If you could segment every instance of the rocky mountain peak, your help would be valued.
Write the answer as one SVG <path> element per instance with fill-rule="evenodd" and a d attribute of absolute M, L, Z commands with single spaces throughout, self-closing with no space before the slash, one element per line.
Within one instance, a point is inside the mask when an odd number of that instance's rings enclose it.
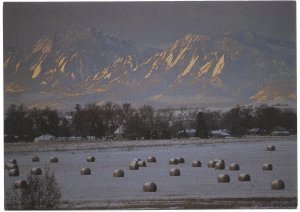
<path fill-rule="evenodd" d="M 59 105 L 64 108 L 76 103 L 82 104 L 107 100 L 122 102 L 130 101 L 138 104 L 149 103 L 157 105 L 184 104 L 203 106 L 208 103 L 212 105 L 237 104 L 250 103 L 256 101 L 284 101 L 295 102 L 296 82 L 296 71 L 295 45 L 286 46 L 279 42 L 259 36 L 250 32 L 231 32 L 217 37 L 215 36 L 188 34 L 177 40 L 167 48 L 161 50 L 138 46 L 130 42 L 122 40 L 100 30 L 89 28 L 81 30 L 54 34 L 45 36 L 36 42 L 30 49 L 8 53 L 4 57 L 4 81 L 6 105 L 18 102 L 34 105 Z M 278 86 L 278 81 L 282 83 Z"/>

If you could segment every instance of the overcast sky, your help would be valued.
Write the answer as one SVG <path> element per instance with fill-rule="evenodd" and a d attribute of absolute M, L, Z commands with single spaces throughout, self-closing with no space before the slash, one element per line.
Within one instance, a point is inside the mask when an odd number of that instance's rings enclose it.
<path fill-rule="evenodd" d="M 159 47 L 163 47 L 186 34 L 191 33 L 218 34 L 234 30 L 243 30 L 257 33 L 274 38 L 288 40 L 296 41 L 296 1 L 278 2 L 280 1 L 252 2 L 248 1 L 240 2 L 209 2 L 197 1 L 195 2 L 92 2 L 86 3 L 74 2 L 38 3 L 34 2 L 20 3 L 4 3 L 3 19 L 4 27 L 4 45 L 22 47 L 30 45 L 38 39 L 47 34 L 62 31 L 83 29 L 89 27 L 93 27 L 101 29 L 121 38 L 127 39 L 137 43 Z"/>

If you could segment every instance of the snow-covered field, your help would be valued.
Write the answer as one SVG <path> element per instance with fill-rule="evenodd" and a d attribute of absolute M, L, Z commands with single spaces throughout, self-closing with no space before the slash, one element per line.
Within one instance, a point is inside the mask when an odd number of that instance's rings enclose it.
<path fill-rule="evenodd" d="M 75 204 L 71 208 L 98 208 L 106 208 L 123 207 L 122 202 L 139 202 L 147 201 L 147 204 L 154 200 L 189 199 L 221 199 L 227 198 L 231 199 L 246 198 L 297 198 L 297 137 L 252 137 L 239 139 L 202 140 L 150 141 L 123 141 L 109 144 L 104 143 L 88 142 L 81 144 L 74 142 L 56 145 L 52 143 L 33 143 L 26 147 L 16 144 L 5 144 L 5 163 L 10 158 L 15 158 L 18 162 L 20 173 L 20 177 L 10 177 L 5 172 L 5 191 L 9 191 L 12 187 L 12 183 L 17 179 L 25 179 L 31 168 L 36 167 L 44 168 L 49 167 L 54 171 L 58 182 L 62 188 L 63 201 Z M 153 155 L 157 158 L 157 163 L 147 163 L 147 167 L 141 167 L 137 170 L 129 170 L 128 165 L 135 157 L 144 160 Z M 225 170 L 218 170 L 207 167 L 208 161 L 216 158 L 225 159 Z M 148 181 L 155 182 L 157 186 L 157 192 L 153 193 L 143 192 L 143 184 Z M 284 180 L 285 184 L 285 190 L 271 190 L 271 182 L 278 179 Z M 218 183 L 217 178 L 220 173 L 227 173 L 230 177 L 230 183 Z M 169 165 L 169 159 L 176 157 L 181 157 L 185 158 L 185 163 L 177 165 Z M 240 173 L 250 174 L 251 182 L 241 182 L 237 179 Z M 122 169 L 125 173 L 124 178 L 116 178 L 112 176 L 114 169 Z M 82 167 L 91 167 L 92 174 L 88 176 L 79 175 Z M 169 176 L 170 168 L 179 168 L 182 176 Z M 228 168 L 230 163 L 237 163 L 241 166 L 239 171 L 232 171 Z M 270 163 L 274 166 L 272 171 L 263 171 L 261 166 L 265 163 Z M 198 160 L 202 161 L 202 167 L 192 168 L 192 160 Z M 276 151 L 266 151 L 268 143 L 275 145 Z M 95 156 L 97 162 L 89 163 L 85 160 L 89 156 Z M 56 164 L 49 162 L 51 156 L 56 156 L 60 161 Z M 34 155 L 40 156 L 40 162 L 32 162 L 31 160 Z"/>

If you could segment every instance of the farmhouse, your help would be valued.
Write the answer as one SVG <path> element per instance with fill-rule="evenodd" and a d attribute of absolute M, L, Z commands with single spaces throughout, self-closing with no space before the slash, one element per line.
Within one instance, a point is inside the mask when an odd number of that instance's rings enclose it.
<path fill-rule="evenodd" d="M 248 134 L 251 135 L 258 135 L 260 133 L 260 129 L 258 128 L 253 128 L 249 130 L 248 129 Z"/>
<path fill-rule="evenodd" d="M 221 129 L 213 131 L 210 132 L 210 136 L 214 138 L 223 138 L 228 137 L 231 135 L 225 131 L 227 130 Z"/>
<path fill-rule="evenodd" d="M 196 135 L 196 129 L 183 129 L 185 130 L 178 131 L 177 134 L 179 138 L 184 138 L 195 137 Z"/>
<path fill-rule="evenodd" d="M 124 134 L 124 127 L 122 124 L 120 127 L 115 130 L 114 134 L 114 138 L 117 139 L 122 139 Z"/>
<path fill-rule="evenodd" d="M 279 131 L 275 131 L 271 132 L 271 135 L 274 136 L 289 136 L 290 134 L 290 132 L 286 130 L 281 130 Z"/>
<path fill-rule="evenodd" d="M 45 134 L 43 135 L 42 135 L 38 137 L 37 136 L 34 140 L 34 142 L 40 142 L 55 141 L 56 139 L 56 137 L 50 134 Z"/>

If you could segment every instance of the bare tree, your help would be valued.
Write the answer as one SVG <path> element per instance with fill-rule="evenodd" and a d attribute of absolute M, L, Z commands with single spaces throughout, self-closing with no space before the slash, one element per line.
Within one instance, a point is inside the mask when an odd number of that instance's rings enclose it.
<path fill-rule="evenodd" d="M 25 188 L 17 189 L 14 188 L 12 193 L 7 193 L 6 204 L 6 209 L 17 209 L 34 210 L 38 210 L 57 209 L 60 204 L 61 194 L 60 187 L 56 181 L 54 173 L 50 172 L 49 168 L 45 168 L 45 174 L 40 176 L 35 176 L 29 175 L 27 179 L 27 185 Z"/>

